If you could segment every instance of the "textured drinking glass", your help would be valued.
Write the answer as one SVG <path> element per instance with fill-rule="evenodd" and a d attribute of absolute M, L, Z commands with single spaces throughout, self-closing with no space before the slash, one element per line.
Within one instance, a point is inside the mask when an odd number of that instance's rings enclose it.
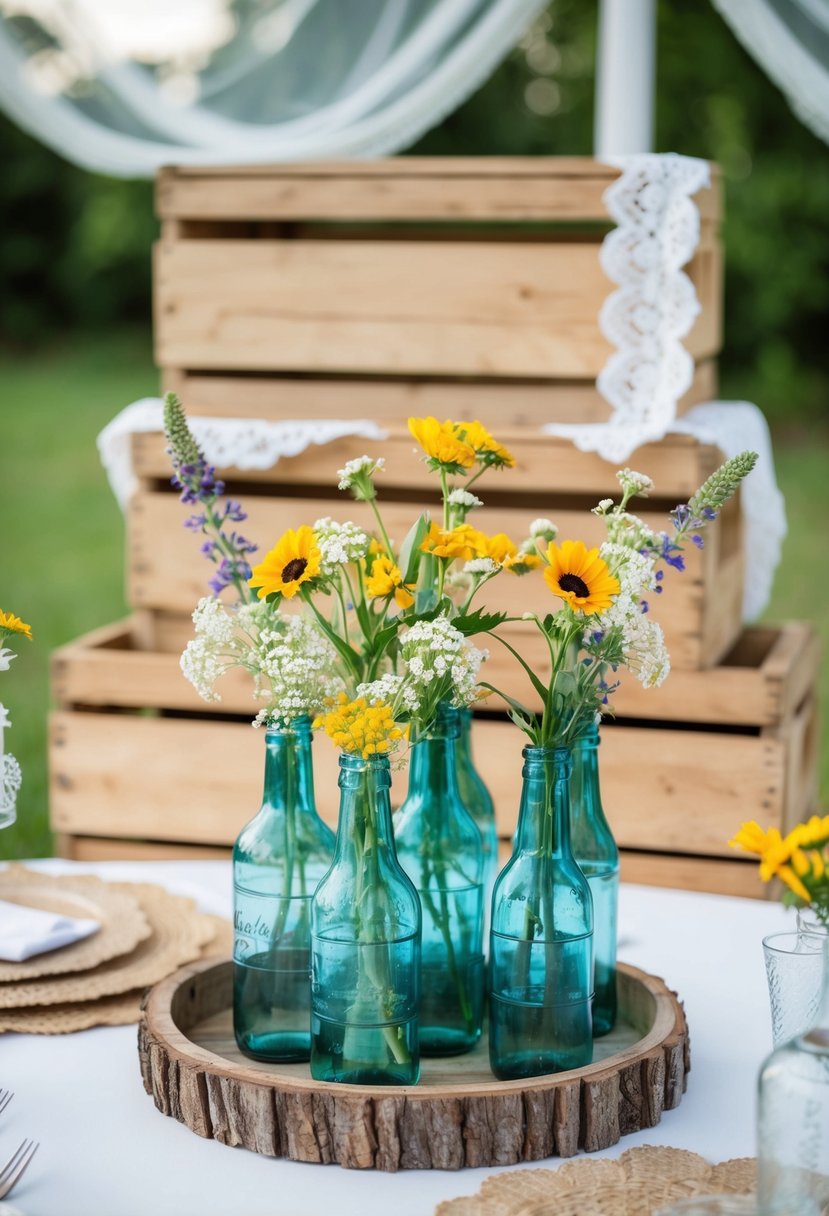
<path fill-rule="evenodd" d="M 420 909 L 416 890 L 397 860 L 392 829 L 389 795 L 391 780 L 388 758 L 379 756 L 366 759 L 346 753 L 340 757 L 340 814 L 334 860 L 312 900 L 311 1020 L 311 1073 L 316 1080 L 373 1085 L 415 1085 L 419 1076 L 418 1014 L 420 951 Z"/>
<path fill-rule="evenodd" d="M 498 838 L 493 800 L 487 787 L 475 766 L 472 751 L 473 713 L 468 709 L 459 710 L 460 733 L 456 746 L 456 769 L 458 788 L 461 800 L 471 815 L 481 834 L 483 845 L 483 864 L 484 908 L 485 914 L 491 901 L 491 895 L 498 869 Z"/>
<path fill-rule="evenodd" d="M 425 1056 L 450 1056 L 472 1050 L 482 1033 L 484 987 L 483 920 L 483 844 L 481 834 L 459 795 L 456 767 L 456 745 L 459 733 L 458 710 L 440 705 L 433 728 L 413 744 L 407 797 L 396 817 L 395 830 L 399 859 L 418 891 L 421 904 L 423 929 L 421 979 L 420 1034 L 421 1053 Z"/>
<path fill-rule="evenodd" d="M 818 959 L 822 960 L 822 982 L 817 1011 L 810 1028 L 774 1050 L 763 1065 L 759 1080 L 758 1122 L 758 1209 L 762 1216 L 822 1215 L 829 1203 L 829 937 L 824 933 Z"/>
<path fill-rule="evenodd" d="M 495 884 L 490 939 L 490 1064 L 495 1076 L 506 1081 L 586 1066 L 592 1060 L 592 901 L 589 885 L 571 853 L 569 833 L 569 780 L 573 763 L 568 748 L 525 747 L 522 790 L 515 850 Z"/>
<path fill-rule="evenodd" d="M 826 934 L 818 936 L 811 933 L 788 932 L 770 935 L 763 940 L 763 946 L 770 1001 L 773 1045 L 778 1046 L 789 1041 L 813 1024 L 819 1008 L 823 975 L 822 944 Z"/>
<path fill-rule="evenodd" d="M 333 857 L 334 835 L 317 815 L 314 798 L 310 720 L 305 717 L 296 719 L 288 729 L 267 729 L 264 794 L 260 811 L 241 831 L 233 849 L 234 919 L 234 1028 L 239 1050 L 256 1059 L 274 1062 L 308 1061 L 310 1050 L 310 901 L 316 887 Z"/>
<path fill-rule="evenodd" d="M 619 889 L 619 853 L 602 805 L 600 790 L 598 764 L 599 731 L 597 726 L 591 726 L 573 745 L 573 767 L 570 785 L 570 820 L 572 852 L 590 887 L 593 902 L 594 966 L 593 1033 L 595 1037 L 609 1033 L 615 1025 L 617 1010 L 616 974 L 618 893 Z"/>

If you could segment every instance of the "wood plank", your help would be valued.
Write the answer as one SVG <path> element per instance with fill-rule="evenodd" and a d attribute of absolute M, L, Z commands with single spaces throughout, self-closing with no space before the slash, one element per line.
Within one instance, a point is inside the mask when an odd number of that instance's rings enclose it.
<path fill-rule="evenodd" d="M 605 422 L 612 410 L 591 381 L 440 381 L 409 379 L 318 377 L 297 378 L 277 375 L 228 375 L 168 368 L 163 373 L 163 390 L 177 392 L 191 415 L 263 418 L 281 420 L 311 417 L 330 419 L 369 418 L 378 422 L 406 420 L 411 415 L 469 420 L 477 418 L 489 426 L 537 427 L 549 422 Z M 696 364 L 693 385 L 678 404 L 678 413 L 717 396 L 717 369 L 713 359 Z"/>
<path fill-rule="evenodd" d="M 349 436 L 320 446 L 312 445 L 299 455 L 280 459 L 278 466 L 264 469 L 224 468 L 227 479 L 265 485 L 278 482 L 283 493 L 288 485 L 335 487 L 338 471 L 346 462 L 368 451 L 384 455 L 385 467 L 377 482 L 381 492 L 392 488 L 436 491 L 436 477 L 425 465 L 404 422 L 388 421 L 386 438 L 376 442 Z M 558 494 L 594 495 L 596 499 L 618 491 L 615 464 L 574 448 L 571 441 L 507 426 L 499 429 L 496 437 L 508 447 L 516 459 L 516 470 L 490 474 L 482 484 L 481 497 L 486 498 L 487 488 L 524 495 L 547 493 L 552 485 Z M 629 458 L 630 466 L 648 471 L 660 496 L 685 501 L 724 459 L 717 448 L 684 435 L 674 435 L 635 450 Z M 144 432 L 132 436 L 133 469 L 139 478 L 169 481 L 171 469 L 164 433 Z"/>
<path fill-rule="evenodd" d="M 742 651 L 755 655 L 753 663 L 727 663 L 707 671 L 674 671 L 660 689 L 645 689 L 631 676 L 624 676 L 613 703 L 619 718 L 762 727 L 788 723 L 793 713 L 792 684 L 802 691 L 794 705 L 800 707 L 814 682 L 814 667 L 810 686 L 802 686 L 802 660 L 813 651 L 814 633 L 805 623 L 791 622 L 777 630 L 754 628 L 746 630 L 741 640 Z M 211 707 L 201 700 L 180 671 L 178 656 L 193 632 L 189 618 L 167 619 L 160 642 L 168 651 L 145 651 L 130 619 L 89 634 L 54 652 L 52 660 L 52 695 L 61 708 L 96 707 L 163 708 L 207 712 Z M 483 671 L 486 679 L 536 709 L 541 705 L 528 691 L 520 669 L 504 647 L 490 641 L 490 657 Z M 217 687 L 223 699 L 214 712 L 252 715 L 260 704 L 253 699 L 249 675 L 237 669 L 224 677 Z M 542 638 L 522 634 L 522 652 L 535 671 L 546 671 L 546 648 Z M 788 654 L 788 668 L 780 669 L 779 658 Z"/>
<path fill-rule="evenodd" d="M 183 845 L 172 842 L 158 842 L 139 840 L 126 840 L 113 837 L 75 836 L 63 834 L 57 840 L 56 856 L 76 861 L 93 862 L 117 860 L 130 861 L 195 860 L 229 861 L 232 853 L 231 847 L 213 847 L 189 844 Z"/>
<path fill-rule="evenodd" d="M 162 366 L 257 370 L 299 370 L 468 375 L 555 376 L 593 379 L 603 367 L 613 349 L 597 328 L 597 313 L 612 287 L 600 267 L 595 244 L 562 243 L 544 244 L 336 241 L 254 241 L 192 240 L 157 244 L 155 260 L 155 325 L 157 362 Z M 709 357 L 719 348 L 711 336 L 718 325 L 702 299 L 703 309 L 685 344 L 695 358 Z"/>
<path fill-rule="evenodd" d="M 128 599 L 133 606 L 189 613 L 205 593 L 210 570 L 192 534 L 183 529 L 183 509 L 173 493 L 143 492 L 134 495 L 128 511 Z M 713 664 L 722 656 L 703 647 L 701 642 L 706 598 L 704 577 L 705 563 L 711 563 L 706 551 L 691 547 L 684 574 L 666 582 L 664 595 L 653 598 L 653 616 L 662 623 L 673 662 L 679 669 Z M 249 514 L 244 533 L 259 543 L 263 551 L 274 544 L 283 531 L 328 515 L 350 519 L 371 530 L 372 519 L 368 505 L 343 499 L 250 498 L 245 504 Z M 534 516 L 542 511 L 554 514 L 562 537 L 580 537 L 588 544 L 599 544 L 605 535 L 602 521 L 587 511 L 556 510 L 541 496 L 534 501 L 532 510 L 485 507 L 476 512 L 476 525 L 491 534 L 502 530 L 520 541 Z M 488 585 L 483 600 L 489 608 L 519 614 L 532 609 L 546 614 L 554 600 L 538 572 L 522 578 L 505 573 Z M 384 506 L 384 518 L 391 537 L 400 543 L 422 506 L 394 503 Z M 641 518 L 655 530 L 664 526 L 664 516 L 642 511 Z M 729 646 L 741 629 L 736 615 Z"/>
<path fill-rule="evenodd" d="M 52 715 L 50 727 L 51 811 L 53 830 L 76 835 L 116 836 L 229 845 L 260 804 L 262 775 L 262 735 L 246 725 L 218 721 L 59 711 Z M 781 737 L 725 734 L 710 730 L 655 729 L 615 725 L 603 730 L 601 764 L 604 806 L 620 847 L 730 857 L 727 841 L 744 818 L 759 818 L 767 825 L 784 825 L 785 772 L 787 740 Z M 475 756 L 495 802 L 500 835 L 512 834 L 519 800 L 522 735 L 511 723 L 483 720 L 476 723 Z M 337 815 L 336 754 L 322 738 L 315 746 L 314 761 L 318 806 L 323 817 L 333 824 Z M 405 774 L 394 774 L 393 801 L 399 805 L 406 787 Z"/>
<path fill-rule="evenodd" d="M 726 860 L 704 857 L 680 857 L 667 854 L 628 850 L 621 850 L 621 882 L 673 889 L 680 889 L 760 899 L 771 898 L 768 886 L 760 881 L 756 864 L 750 861 Z"/>

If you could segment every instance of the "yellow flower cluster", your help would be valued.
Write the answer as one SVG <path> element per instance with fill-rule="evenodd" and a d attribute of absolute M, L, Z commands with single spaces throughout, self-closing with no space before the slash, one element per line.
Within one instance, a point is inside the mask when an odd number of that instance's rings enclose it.
<path fill-rule="evenodd" d="M 446 531 L 433 522 L 420 547 L 422 551 L 441 558 L 469 561 L 478 558 L 490 558 L 497 564 L 514 573 L 523 574 L 538 567 L 542 559 L 531 553 L 519 552 L 517 545 L 503 532 L 489 536 L 467 524 L 460 524 Z"/>
<path fill-rule="evenodd" d="M 337 746 L 346 752 L 367 758 L 392 753 L 405 733 L 395 722 L 391 708 L 388 704 L 370 705 L 364 697 L 349 702 L 345 694 L 341 694 L 338 703 L 326 713 L 318 716 L 313 723 L 314 728 L 321 727 Z"/>
<path fill-rule="evenodd" d="M 823 817 L 813 816 L 807 823 L 798 825 L 784 837 L 776 827 L 765 831 L 754 821 L 743 823 L 740 830 L 730 842 L 731 846 L 759 856 L 760 860 L 760 878 L 766 882 L 777 876 L 804 903 L 811 904 L 815 899 L 817 886 L 825 888 L 822 903 L 829 896 L 825 851 L 829 841 L 829 815 Z"/>
<path fill-rule="evenodd" d="M 399 567 L 386 555 L 375 556 L 371 566 L 371 572 L 366 576 L 365 583 L 366 593 L 370 599 L 383 598 L 394 594 L 395 602 L 402 610 L 409 607 L 414 603 L 414 598 L 409 589 L 403 582 L 403 576 Z"/>
<path fill-rule="evenodd" d="M 477 463 L 494 467 L 514 467 L 516 462 L 513 456 L 505 446 L 499 443 L 479 421 L 455 423 L 447 419 L 442 423 L 432 416 L 421 418 L 410 418 L 408 422 L 409 430 L 430 461 L 455 473 L 470 469 Z"/>
<path fill-rule="evenodd" d="M 27 624 L 14 614 L 0 610 L 0 637 L 4 633 L 14 633 L 21 634 L 31 641 L 32 637 L 31 626 Z"/>

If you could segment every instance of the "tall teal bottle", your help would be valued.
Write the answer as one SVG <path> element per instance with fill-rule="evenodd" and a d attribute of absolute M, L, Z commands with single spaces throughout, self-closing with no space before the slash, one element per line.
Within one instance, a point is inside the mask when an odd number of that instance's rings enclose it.
<path fill-rule="evenodd" d="M 498 838 L 493 800 L 488 789 L 475 765 L 472 750 L 473 715 L 471 710 L 463 709 L 459 711 L 460 731 L 456 746 L 456 768 L 458 788 L 461 800 L 473 818 L 481 834 L 483 845 L 484 887 L 484 910 L 486 916 L 490 904 L 492 891 L 498 871 Z"/>
<path fill-rule="evenodd" d="M 423 928 L 420 1021 L 421 1053 L 426 1056 L 459 1055 L 474 1048 L 482 1029 L 484 986 L 483 926 L 483 844 L 481 834 L 459 795 L 456 768 L 456 747 L 459 731 L 458 710 L 440 705 L 433 728 L 415 742 L 412 749 L 408 795 L 396 817 L 395 830 L 399 858 L 418 891 L 422 908 Z"/>
<path fill-rule="evenodd" d="M 391 818 L 389 760 L 382 755 L 364 759 L 351 753 L 340 756 L 340 814 L 334 860 L 312 900 L 311 1023 L 312 1038 L 311 1073 L 316 1080 L 370 1085 L 412 1085 L 419 1077 L 418 1011 L 420 967 L 420 907 L 416 890 L 397 860 Z"/>
<path fill-rule="evenodd" d="M 573 855 L 588 881 L 593 901 L 594 923 L 594 978 L 593 1033 L 595 1038 L 608 1033 L 614 1028 L 617 1012 L 616 971 L 618 895 L 619 889 L 619 853 L 602 805 L 600 790 L 598 762 L 599 728 L 592 725 L 572 746 L 573 766 L 570 784 L 570 828 Z"/>
<path fill-rule="evenodd" d="M 589 885 L 574 859 L 569 840 L 569 781 L 572 762 L 568 748 L 546 748 L 524 747 L 523 782 L 515 851 L 495 883 L 490 940 L 490 1066 L 498 1079 L 519 1079 L 582 1067 L 592 1060 L 592 902 Z"/>
<path fill-rule="evenodd" d="M 274 1062 L 308 1061 L 310 1050 L 310 903 L 316 886 L 329 867 L 333 855 L 334 835 L 317 814 L 314 797 L 310 719 L 302 716 L 285 729 L 268 729 L 265 733 L 266 756 L 264 792 L 261 810 L 241 831 L 233 849 L 234 917 L 234 1029 L 239 1049 L 253 1058 Z"/>

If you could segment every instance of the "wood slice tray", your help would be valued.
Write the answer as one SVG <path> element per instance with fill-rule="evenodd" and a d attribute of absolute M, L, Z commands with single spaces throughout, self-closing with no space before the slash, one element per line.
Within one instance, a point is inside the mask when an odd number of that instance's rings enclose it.
<path fill-rule="evenodd" d="M 471 1054 L 448 1059 L 423 1061 L 421 1081 L 417 1087 L 352 1086 L 313 1081 L 307 1065 L 272 1065 L 249 1060 L 236 1048 L 232 1026 L 232 963 L 212 961 L 187 965 L 148 991 L 139 1029 L 139 1055 L 145 1088 L 161 1112 L 174 1117 L 199 1135 L 270 1156 L 305 1162 L 384 1170 L 497 1166 L 605 1149 L 626 1134 L 657 1125 L 664 1110 L 679 1106 L 690 1064 L 687 1026 L 680 1002 L 661 980 L 622 963 L 618 972 L 620 1020 L 612 1034 L 595 1041 L 594 1063 L 585 1068 L 528 1080 L 499 1082 L 489 1072 L 486 1040 Z"/>

